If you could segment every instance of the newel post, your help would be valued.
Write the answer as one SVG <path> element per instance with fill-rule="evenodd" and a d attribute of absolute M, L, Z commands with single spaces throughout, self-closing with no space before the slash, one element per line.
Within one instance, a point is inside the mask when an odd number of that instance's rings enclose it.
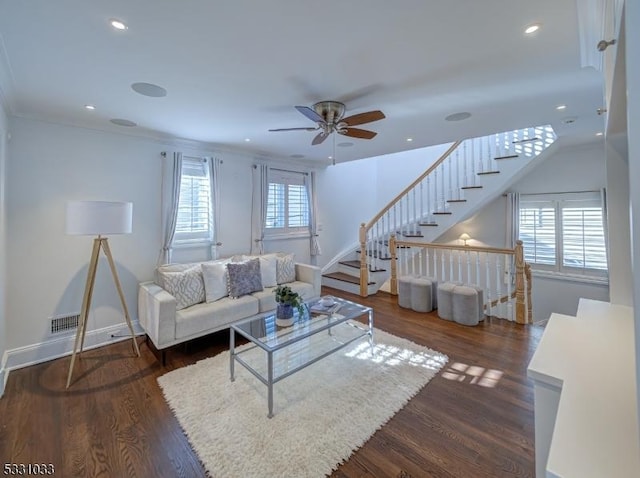
<path fill-rule="evenodd" d="M 391 258 L 391 262 L 390 267 L 391 267 L 390 290 L 391 295 L 398 295 L 397 280 L 397 275 L 396 238 L 395 234 L 391 234 L 389 240 L 389 249 Z"/>
<path fill-rule="evenodd" d="M 527 316 L 525 298 L 525 267 L 523 245 L 522 240 L 517 240 L 514 252 L 515 254 L 516 302 L 516 323 L 523 324 L 527 323 Z"/>
<path fill-rule="evenodd" d="M 361 223 L 359 231 L 360 253 L 360 294 L 363 298 L 368 296 L 368 268 L 367 261 L 366 238 L 366 223 Z"/>

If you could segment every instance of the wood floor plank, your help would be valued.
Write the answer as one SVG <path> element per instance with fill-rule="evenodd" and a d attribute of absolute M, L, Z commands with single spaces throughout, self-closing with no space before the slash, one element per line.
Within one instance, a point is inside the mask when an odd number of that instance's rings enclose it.
<path fill-rule="evenodd" d="M 466 327 L 439 319 L 436 313 L 423 314 L 399 308 L 395 297 L 382 292 L 365 299 L 334 289 L 324 288 L 325 293 L 349 299 L 374 307 L 376 327 L 446 354 L 450 358 L 447 366 L 398 413 L 332 474 L 333 478 L 534 477 L 534 433 L 532 385 L 526 377 L 526 367 L 544 330 L 538 326 L 523 326 L 492 318 L 487 319 L 477 327 Z M 228 332 L 221 332 L 169 349 L 165 367 L 160 364 L 154 351 L 140 338 L 141 358 L 134 358 L 130 340 L 83 353 L 77 362 L 70 390 L 65 389 L 69 357 L 11 372 L 0 406 L 0 458 L 2 463 L 53 463 L 58 477 L 207 477 L 205 471 L 164 399 L 156 379 L 168 371 L 188 365 L 228 349 Z"/>

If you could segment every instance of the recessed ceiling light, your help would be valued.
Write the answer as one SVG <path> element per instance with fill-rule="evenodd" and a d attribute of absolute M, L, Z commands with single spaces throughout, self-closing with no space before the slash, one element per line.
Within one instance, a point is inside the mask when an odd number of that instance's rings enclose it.
<path fill-rule="evenodd" d="M 84 109 L 91 110 L 95 110 L 96 108 L 95 106 L 90 104 L 86 104 L 84 107 L 86 108 Z"/>
<path fill-rule="evenodd" d="M 245 138 L 244 140 L 245 142 L 249 142 L 252 140 L 249 138 Z"/>
<path fill-rule="evenodd" d="M 138 126 L 136 125 L 138 124 L 134 122 L 129 120 L 117 118 L 115 119 L 111 119 L 110 122 L 119 126 L 132 127 Z"/>
<path fill-rule="evenodd" d="M 529 26 L 524 30 L 524 33 L 528 35 L 532 34 L 538 31 L 541 27 L 541 25 L 537 23 Z"/>
<path fill-rule="evenodd" d="M 598 132 L 597 131 L 596 136 L 603 136 L 604 133 L 602 132 Z"/>
<path fill-rule="evenodd" d="M 167 95 L 167 91 L 166 89 L 154 84 L 142 82 L 132 83 L 131 87 L 134 91 L 142 95 L 150 97 L 163 97 Z"/>
<path fill-rule="evenodd" d="M 558 111 L 565 110 L 567 107 L 567 105 L 562 104 L 557 106 L 556 105 L 556 110 L 560 110 Z"/>
<path fill-rule="evenodd" d="M 122 22 L 121 20 L 115 19 L 110 19 L 110 25 L 114 28 L 121 31 L 126 30 L 128 29 L 127 25 Z"/>
<path fill-rule="evenodd" d="M 328 159 L 333 159 L 333 156 L 328 156 Z"/>
<path fill-rule="evenodd" d="M 413 140 L 413 138 L 409 137 L 407 138 L 406 139 L 407 142 L 412 142 Z"/>
<path fill-rule="evenodd" d="M 446 121 L 461 121 L 467 119 L 471 116 L 471 113 L 467 112 L 461 112 L 457 113 L 451 114 L 446 117 L 445 118 Z"/>

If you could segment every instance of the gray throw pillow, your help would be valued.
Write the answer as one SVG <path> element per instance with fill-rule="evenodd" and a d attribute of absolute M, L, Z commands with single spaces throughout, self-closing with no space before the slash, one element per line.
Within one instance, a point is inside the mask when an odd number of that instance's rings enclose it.
<path fill-rule="evenodd" d="M 199 265 L 180 272 L 165 272 L 159 273 L 163 280 L 164 288 L 172 295 L 176 298 L 176 309 L 179 310 L 205 301 L 205 291 L 203 278 L 200 266 Z"/>
<path fill-rule="evenodd" d="M 237 298 L 254 292 L 263 290 L 261 278 L 260 260 L 256 258 L 243 262 L 231 262 L 227 264 L 228 290 L 229 296 L 233 298 Z"/>

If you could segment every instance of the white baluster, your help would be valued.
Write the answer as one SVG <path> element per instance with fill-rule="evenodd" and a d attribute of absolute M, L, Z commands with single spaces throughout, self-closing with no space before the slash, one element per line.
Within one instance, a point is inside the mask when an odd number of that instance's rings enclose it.
<path fill-rule="evenodd" d="M 478 252 L 476 252 L 476 285 L 479 286 L 480 286 L 481 282 L 480 281 L 480 272 L 481 268 L 480 257 L 480 253 Z"/>
<path fill-rule="evenodd" d="M 465 251 L 466 260 L 467 264 L 467 281 L 470 285 L 472 281 L 471 278 L 471 257 L 469 251 Z"/>
<path fill-rule="evenodd" d="M 487 305 L 488 303 L 487 311 L 487 315 L 491 316 L 492 314 L 491 306 L 492 296 L 492 292 L 490 276 L 490 260 L 489 253 L 485 253 L 485 257 L 486 285 L 485 289 L 487 292 Z"/>
<path fill-rule="evenodd" d="M 500 299 L 502 298 L 502 284 L 504 279 L 502 275 L 502 271 L 501 258 L 499 254 L 496 254 L 496 270 L 497 292 L 497 298 Z M 499 312 L 499 316 L 502 318 L 504 317 L 503 308 L 502 302 L 497 305 L 497 311 Z"/>
<path fill-rule="evenodd" d="M 457 193 L 456 197 L 458 200 L 461 199 L 460 178 L 460 154 L 459 147 L 456 151 L 456 189 Z"/>
<path fill-rule="evenodd" d="M 458 281 L 464 283 L 465 281 L 463 280 L 462 273 L 462 251 L 458 250 L 460 251 L 457 251 L 458 267 Z"/>
<path fill-rule="evenodd" d="M 431 205 L 431 177 L 429 176 L 425 179 L 427 179 L 427 207 L 428 221 L 426 222 L 433 222 L 433 219 Z"/>
<path fill-rule="evenodd" d="M 420 206 L 420 216 L 419 220 L 420 222 L 424 221 L 424 180 L 420 182 L 420 198 L 419 202 Z"/>

